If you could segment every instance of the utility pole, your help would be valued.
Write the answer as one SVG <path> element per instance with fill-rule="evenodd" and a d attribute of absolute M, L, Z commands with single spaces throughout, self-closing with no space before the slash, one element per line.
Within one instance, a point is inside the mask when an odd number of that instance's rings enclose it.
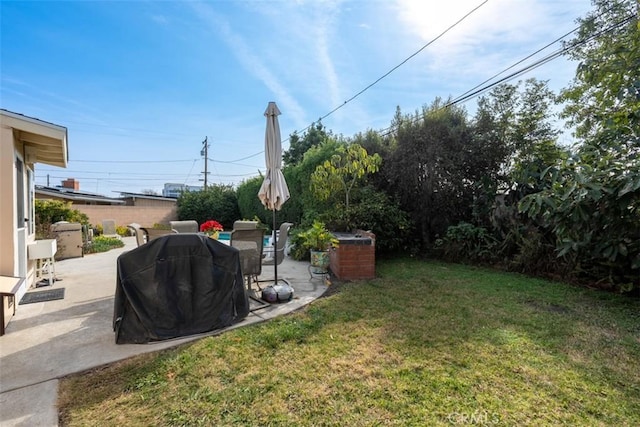
<path fill-rule="evenodd" d="M 201 151 L 201 155 L 204 156 L 204 189 L 208 188 L 207 187 L 208 169 L 208 145 L 209 147 L 207 135 L 206 137 L 205 135 L 205 140 L 201 143 L 203 144 L 203 148 Z"/>

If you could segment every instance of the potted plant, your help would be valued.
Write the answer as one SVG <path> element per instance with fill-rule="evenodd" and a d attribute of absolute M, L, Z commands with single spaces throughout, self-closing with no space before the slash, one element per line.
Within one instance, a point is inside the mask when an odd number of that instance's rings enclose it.
<path fill-rule="evenodd" d="M 209 220 L 200 225 L 200 231 L 212 238 L 216 240 L 219 236 L 219 232 L 224 230 L 223 226 L 218 222 L 214 220 Z"/>
<path fill-rule="evenodd" d="M 320 274 L 326 274 L 330 263 L 329 252 L 329 247 L 337 247 L 339 243 L 332 233 L 327 230 L 324 223 L 316 220 L 310 228 L 298 234 L 301 244 L 306 248 L 310 250 L 311 258 L 311 273 Z"/>

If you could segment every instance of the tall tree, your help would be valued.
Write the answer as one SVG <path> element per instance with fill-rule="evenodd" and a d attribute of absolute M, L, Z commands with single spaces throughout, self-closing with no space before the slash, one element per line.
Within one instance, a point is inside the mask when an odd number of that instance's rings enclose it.
<path fill-rule="evenodd" d="M 569 119 L 569 125 L 575 127 L 577 137 L 594 147 L 597 145 L 606 150 L 630 143 L 637 146 L 640 117 L 640 29 L 638 18 L 640 3 L 632 0 L 592 0 L 595 9 L 584 18 L 579 20 L 580 28 L 575 38 L 567 43 L 572 47 L 568 54 L 570 58 L 580 62 L 572 85 L 562 93 L 562 98 L 567 104 L 562 116 Z"/>
<path fill-rule="evenodd" d="M 445 107 L 446 102 L 437 98 L 432 104 L 414 115 L 401 116 L 399 110 L 394 120 L 396 147 L 389 159 L 389 194 L 395 194 L 402 209 L 411 214 L 419 236 L 420 243 L 427 246 L 439 235 L 443 236 L 447 226 L 469 217 L 471 209 L 472 192 L 473 184 L 465 177 L 463 157 L 468 152 L 465 148 L 471 137 L 464 108 L 455 106 Z"/>
<path fill-rule="evenodd" d="M 378 171 L 381 161 L 381 157 L 376 153 L 369 155 L 366 150 L 358 144 L 353 143 L 346 146 L 340 146 L 334 155 L 316 168 L 311 177 L 311 183 L 314 194 L 322 200 L 327 200 L 333 195 L 340 194 L 344 194 L 345 198 L 345 209 L 349 211 L 350 197 L 351 193 L 355 185 L 368 175 Z"/>
<path fill-rule="evenodd" d="M 517 189 L 518 199 L 548 186 L 544 181 L 543 173 L 548 167 L 556 165 L 565 155 L 564 151 L 557 145 L 557 138 L 559 131 L 551 124 L 556 115 L 552 110 L 555 100 L 555 94 L 548 87 L 547 82 L 539 81 L 535 79 L 527 79 L 524 84 L 524 91 L 520 94 L 518 107 L 513 125 L 513 161 L 511 175 L 514 184 Z"/>
<path fill-rule="evenodd" d="M 310 148 L 317 146 L 324 142 L 329 137 L 331 137 L 331 132 L 327 132 L 321 122 L 311 125 L 301 137 L 296 133 L 290 135 L 289 140 L 289 149 L 283 153 L 283 161 L 285 166 L 298 164 L 302 161 L 305 154 Z"/>
<path fill-rule="evenodd" d="M 570 56 L 580 62 L 573 84 L 562 93 L 562 99 L 568 104 L 563 114 L 575 128 L 576 135 L 580 140 L 575 153 L 556 170 L 548 171 L 553 178 L 551 189 L 526 197 L 521 204 L 521 209 L 533 217 L 541 218 L 555 234 L 558 254 L 574 266 L 577 272 L 587 273 L 601 283 L 607 283 L 622 290 L 640 289 L 640 174 L 640 29 L 638 19 L 638 3 L 634 1 L 593 0 L 594 10 L 581 20 L 579 34 L 568 44 L 575 47 Z"/>
<path fill-rule="evenodd" d="M 558 130 L 553 127 L 555 95 L 548 87 L 547 82 L 530 79 L 515 85 L 503 84 L 493 89 L 487 97 L 480 98 L 475 120 L 477 137 L 481 139 L 500 155 L 505 155 L 502 171 L 506 186 L 503 190 L 513 190 L 513 196 L 517 201 L 524 195 L 537 191 L 544 186 L 540 181 L 542 172 L 549 166 L 557 163 L 564 153 L 557 145 Z"/>

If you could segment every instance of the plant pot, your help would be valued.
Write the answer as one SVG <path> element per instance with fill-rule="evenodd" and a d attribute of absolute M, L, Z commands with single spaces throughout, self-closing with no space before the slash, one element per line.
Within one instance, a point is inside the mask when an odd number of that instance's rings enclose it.
<path fill-rule="evenodd" d="M 321 251 L 311 250 L 311 270 L 310 270 L 312 274 L 325 274 L 328 272 L 328 268 L 330 264 L 330 260 L 329 251 Z"/>

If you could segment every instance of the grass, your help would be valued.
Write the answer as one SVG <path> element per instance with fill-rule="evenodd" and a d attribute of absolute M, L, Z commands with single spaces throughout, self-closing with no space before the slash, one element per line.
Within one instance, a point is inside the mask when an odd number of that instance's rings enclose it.
<path fill-rule="evenodd" d="M 457 265 L 405 259 L 379 262 L 377 280 L 339 285 L 341 291 L 316 301 L 302 311 L 259 325 L 240 329 L 153 355 L 145 355 L 61 381 L 59 399 L 61 425 L 130 425 L 195 426 L 199 425 L 322 426 L 451 425 L 455 424 L 496 425 L 600 425 L 632 426 L 640 424 L 640 301 L 605 293 L 522 276 Z"/>

